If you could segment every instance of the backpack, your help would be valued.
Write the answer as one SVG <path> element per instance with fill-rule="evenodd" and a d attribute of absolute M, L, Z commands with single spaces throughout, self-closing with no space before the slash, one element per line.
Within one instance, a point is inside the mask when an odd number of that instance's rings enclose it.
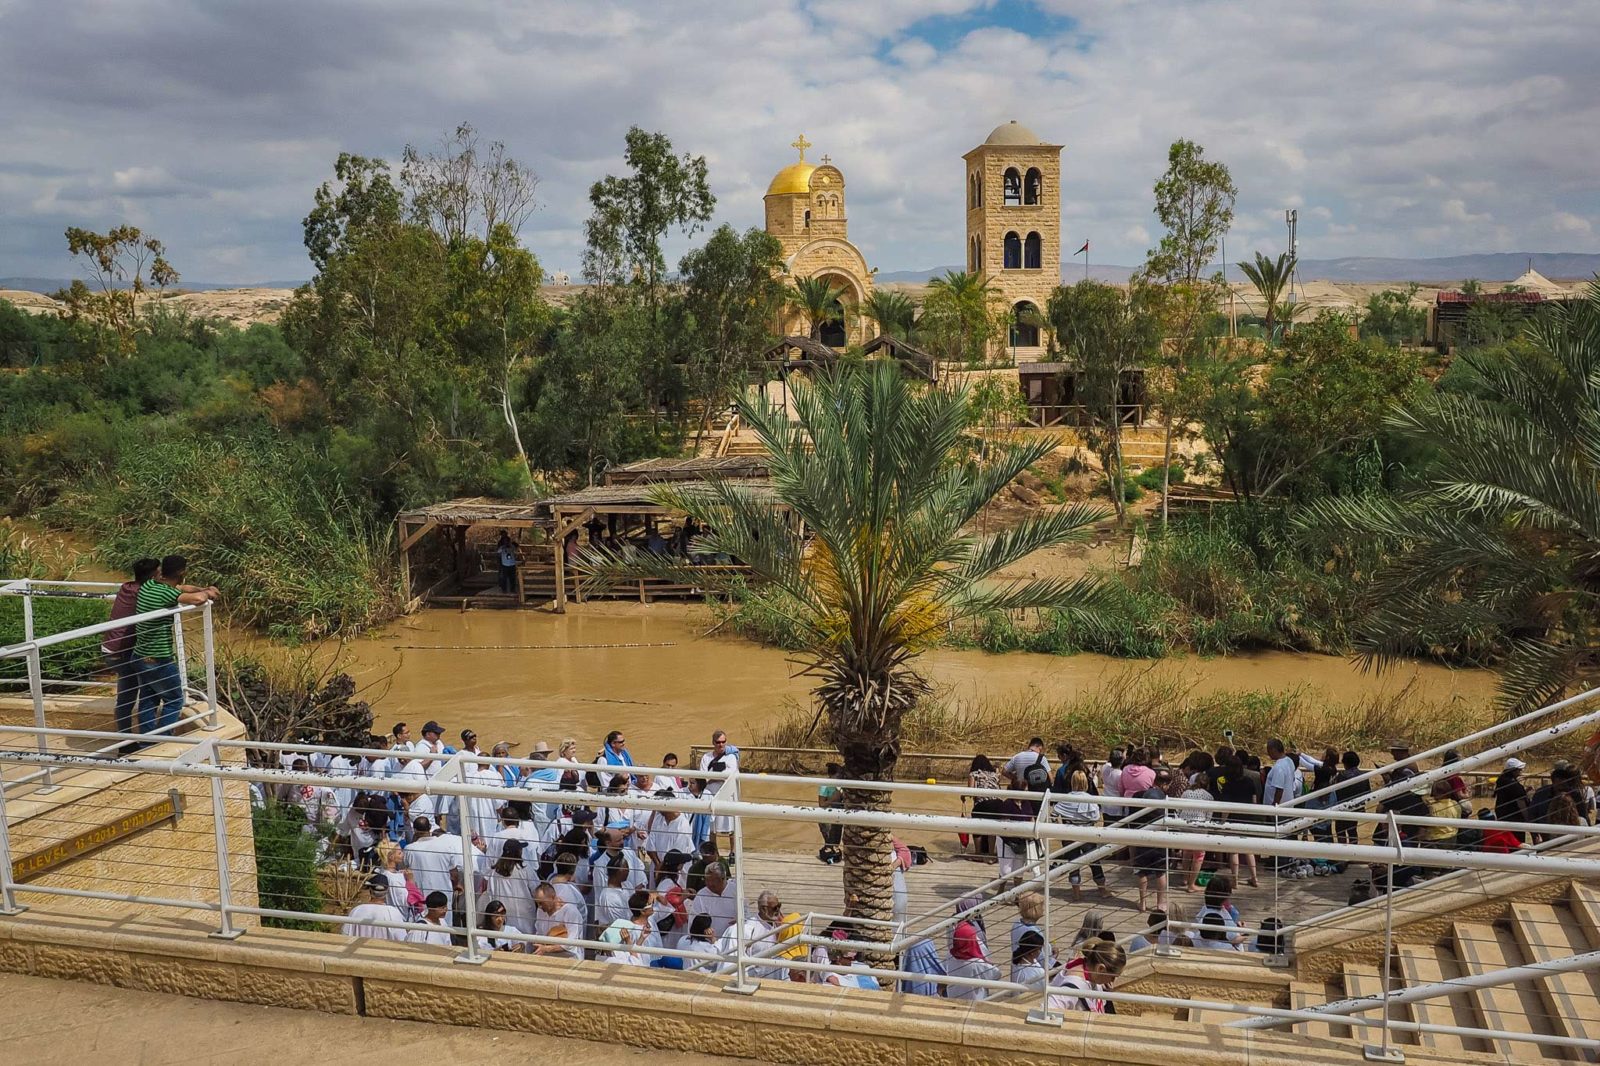
<path fill-rule="evenodd" d="M 1042 793 L 1049 790 L 1051 783 L 1051 777 L 1045 762 L 1044 754 L 1039 754 L 1034 763 L 1026 767 L 1023 772 L 1023 782 L 1028 790 Z"/>

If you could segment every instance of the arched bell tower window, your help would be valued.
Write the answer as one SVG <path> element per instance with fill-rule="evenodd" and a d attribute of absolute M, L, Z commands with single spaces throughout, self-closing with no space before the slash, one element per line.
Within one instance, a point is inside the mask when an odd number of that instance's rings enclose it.
<path fill-rule="evenodd" d="M 1023 261 L 1022 241 L 1016 232 L 1007 232 L 1004 238 L 1003 249 L 1003 270 L 1021 269 Z"/>
<path fill-rule="evenodd" d="M 1020 206 L 1022 202 L 1022 174 L 1014 167 L 1006 169 L 1003 176 L 1003 206 Z"/>
<path fill-rule="evenodd" d="M 1038 205 L 1042 203 L 1042 176 L 1039 168 L 1029 168 L 1024 178 L 1023 187 L 1023 204 L 1028 205 Z"/>
<path fill-rule="evenodd" d="M 1015 347 L 1038 347 L 1040 343 L 1039 314 L 1036 305 L 1029 301 L 1020 301 L 1013 306 L 1010 336 L 1010 346 Z"/>
<path fill-rule="evenodd" d="M 1025 239 L 1023 253 L 1023 267 L 1027 269 L 1040 269 L 1042 265 L 1042 240 L 1039 232 L 1030 232 Z"/>
<path fill-rule="evenodd" d="M 811 222 L 812 214 L 811 210 L 808 209 L 804 211 L 803 218 L 803 227 L 808 230 Z"/>

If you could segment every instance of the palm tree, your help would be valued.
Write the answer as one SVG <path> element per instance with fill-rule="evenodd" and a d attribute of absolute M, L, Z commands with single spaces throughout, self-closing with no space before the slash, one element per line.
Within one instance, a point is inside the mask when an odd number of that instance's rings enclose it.
<path fill-rule="evenodd" d="M 1309 507 L 1298 520 L 1304 529 L 1341 531 L 1395 546 L 1368 583 L 1368 621 L 1360 643 L 1365 656 L 1382 661 L 1431 646 L 1481 642 L 1503 655 L 1501 700 L 1510 709 L 1536 708 L 1576 682 L 1593 683 L 1600 675 L 1600 282 L 1590 284 L 1584 300 L 1565 306 L 1527 331 L 1534 346 L 1459 354 L 1451 370 L 1461 383 L 1460 390 L 1432 391 L 1396 409 L 1385 421 L 1390 430 L 1435 452 L 1420 487 L 1400 497 L 1384 495 L 1327 500 Z"/>
<path fill-rule="evenodd" d="M 942 337 L 943 357 L 964 359 L 970 362 L 981 361 L 997 330 L 1004 327 L 994 312 L 994 304 L 1000 295 L 983 273 L 948 270 L 945 275 L 932 279 L 924 306 L 924 321 L 932 338 L 937 342 Z"/>
<path fill-rule="evenodd" d="M 1264 328 L 1269 344 L 1274 340 L 1276 324 L 1289 322 L 1297 309 L 1296 305 L 1280 302 L 1290 283 L 1297 260 L 1291 253 L 1282 253 L 1273 261 L 1260 252 L 1256 252 L 1254 263 L 1242 262 L 1237 265 L 1250 280 L 1261 297 L 1264 307 Z"/>
<path fill-rule="evenodd" d="M 906 294 L 897 291 L 878 289 L 869 295 L 862 305 L 862 312 L 877 324 L 879 334 L 890 336 L 902 341 L 910 341 L 916 329 L 916 305 Z"/>
<path fill-rule="evenodd" d="M 825 277 L 794 278 L 787 300 L 790 307 L 800 312 L 806 317 L 809 327 L 811 340 L 820 341 L 821 330 L 824 324 L 843 320 L 842 300 L 844 289 L 829 282 Z"/>
<path fill-rule="evenodd" d="M 1051 438 L 1001 446 L 981 466 L 956 458 L 969 424 L 967 389 L 920 389 L 889 362 L 871 361 L 801 385 L 792 393 L 795 423 L 782 410 L 741 397 L 739 411 L 769 453 L 770 492 L 736 481 L 660 484 L 650 493 L 658 505 L 688 514 L 705 531 L 692 551 L 727 554 L 746 563 L 766 598 L 788 616 L 801 642 L 800 657 L 814 679 L 817 719 L 840 754 L 846 780 L 890 781 L 900 752 L 900 725 L 929 687 L 912 665 L 917 656 L 963 619 L 1019 608 L 1058 608 L 1093 624 L 1107 602 L 1098 578 L 1022 580 L 997 576 L 1005 567 L 1044 547 L 1079 539 L 1107 512 L 1086 503 L 1035 513 L 1011 529 L 981 537 L 963 529 L 1013 478 L 1056 446 Z M 893 916 L 892 850 L 889 830 L 848 824 L 843 831 L 844 891 L 853 913 L 876 920 Z M 593 552 L 584 561 L 599 582 L 653 575 L 703 588 L 713 577 L 683 561 L 624 548 L 623 553 Z M 882 789 L 846 788 L 846 807 L 883 811 L 890 801 Z M 796 533 L 801 521 L 813 538 L 805 544 Z"/>
<path fill-rule="evenodd" d="M 966 307 L 986 308 L 996 291 L 984 273 L 950 270 L 942 276 L 931 279 L 929 283 L 930 290 L 944 290 L 959 304 Z"/>

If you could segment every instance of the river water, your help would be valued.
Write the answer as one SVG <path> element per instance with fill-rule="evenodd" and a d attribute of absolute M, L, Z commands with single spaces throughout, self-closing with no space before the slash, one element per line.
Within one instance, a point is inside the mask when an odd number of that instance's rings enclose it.
<path fill-rule="evenodd" d="M 426 610 L 349 645 L 352 673 L 381 693 L 378 727 L 436 718 L 452 738 L 464 725 L 476 729 L 486 746 L 502 739 L 520 743 L 519 753 L 541 738 L 555 745 L 564 736 L 576 737 L 584 754 L 594 752 L 608 729 L 625 729 L 636 759 L 653 759 L 670 749 L 686 756 L 690 744 L 704 744 L 718 727 L 747 742 L 790 706 L 806 704 L 810 684 L 787 653 L 730 636 L 702 635 L 712 624 L 703 610 L 674 605 L 588 604 L 560 616 L 542 612 Z M 1307 686 L 1344 698 L 1395 690 L 1413 682 L 1430 700 L 1490 698 L 1495 683 L 1492 673 L 1411 662 L 1376 675 L 1343 658 L 1286 652 L 1269 652 L 1206 659 L 1188 656 L 1150 662 L 1149 670 L 1181 674 L 1200 693 L 1229 689 L 1279 690 Z M 1119 681 L 1139 662 L 1096 655 L 995 654 L 941 649 L 925 654 L 918 665 L 933 682 L 971 700 L 998 699 L 1032 690 L 1060 694 Z"/>
<path fill-rule="evenodd" d="M 426 610 L 348 645 L 348 668 L 377 707 L 376 730 L 386 732 L 395 721 L 407 721 L 415 735 L 429 718 L 442 723 L 451 742 L 465 726 L 475 730 L 484 749 L 503 739 L 525 756 L 539 739 L 557 746 L 565 736 L 578 739 L 580 758 L 591 758 L 610 729 L 623 730 L 636 761 L 653 765 L 669 750 L 687 764 L 691 744 L 706 745 L 713 730 L 726 729 L 735 743 L 751 744 L 772 719 L 808 702 L 809 683 L 787 653 L 729 636 L 703 634 L 713 624 L 704 609 L 674 605 L 586 604 L 559 616 L 544 612 Z M 1495 678 L 1488 671 L 1458 671 L 1432 664 L 1410 662 L 1377 676 L 1340 657 L 1272 652 L 1210 659 L 1181 657 L 1145 664 L 1150 671 L 1179 673 L 1199 694 L 1227 689 L 1281 690 L 1308 686 L 1345 700 L 1411 685 L 1433 702 L 1455 697 L 1481 702 L 1491 697 Z M 1033 691 L 1058 694 L 1124 682 L 1138 662 L 1095 655 L 994 654 L 940 649 L 923 656 L 918 666 L 934 682 L 960 697 L 980 701 Z M 815 847 L 815 830 L 792 823 L 774 823 L 758 829 L 764 846 Z M 803 799 L 810 790 L 753 779 L 746 791 L 751 798 Z M 948 812 L 942 803 L 916 804 L 897 799 L 896 808 Z"/>

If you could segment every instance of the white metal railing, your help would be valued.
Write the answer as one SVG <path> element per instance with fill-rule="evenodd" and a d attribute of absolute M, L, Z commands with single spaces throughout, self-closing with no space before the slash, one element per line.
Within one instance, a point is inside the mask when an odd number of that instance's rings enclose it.
<path fill-rule="evenodd" d="M 1153 822 L 1088 826 L 1055 822 L 1048 816 L 1008 822 L 947 815 L 753 801 L 741 795 L 738 774 L 635 767 L 629 772 L 719 781 L 725 785 L 716 796 L 700 798 L 553 792 L 546 788 L 475 784 L 465 771 L 475 767 L 619 772 L 612 764 L 553 763 L 456 752 L 421 788 L 426 795 L 456 799 L 525 800 L 538 805 L 564 801 L 602 810 L 657 810 L 732 817 L 735 883 L 734 943 L 713 951 L 694 946 L 637 946 L 640 955 L 688 960 L 730 976 L 729 988 L 751 992 L 750 968 L 845 974 L 859 972 L 831 961 L 775 956 L 819 945 L 889 953 L 904 951 L 920 939 L 936 937 L 952 924 L 940 911 L 887 923 L 811 911 L 799 936 L 775 946 L 747 942 L 747 899 L 756 887 L 748 883 L 747 821 L 790 821 L 881 826 L 903 833 L 928 832 L 1018 836 L 1039 842 L 1043 853 L 1058 857 L 1067 846 L 1142 847 L 1270 856 L 1337 856 L 1346 861 L 1443 869 L 1460 868 L 1583 878 L 1600 875 L 1600 859 L 1550 855 L 1504 855 L 1410 846 L 1332 845 L 1275 836 L 1271 826 L 1183 820 L 1197 806 L 1191 801 L 1114 798 L 1114 803 L 1142 810 Z M 249 752 L 276 751 L 341 754 L 377 767 L 394 756 L 391 750 L 266 744 L 193 734 L 171 738 L 183 754 L 161 759 L 148 754 L 110 759 L 53 751 L 25 741 L 49 738 L 127 740 L 126 734 L 0 725 L 0 766 L 12 764 L 59 769 L 87 765 L 126 773 L 165 789 L 186 778 L 206 779 L 211 788 L 217 887 L 214 899 L 179 899 L 161 892 L 70 889 L 12 882 L 4 785 L 0 787 L 0 908 L 15 913 L 26 896 L 112 900 L 152 908 L 178 908 L 217 915 L 217 936 L 241 935 L 233 920 L 240 915 L 316 922 L 337 929 L 356 923 L 417 933 L 439 930 L 419 922 L 359 921 L 344 915 L 246 905 L 231 898 L 231 861 L 223 801 L 225 785 L 304 785 L 385 793 L 414 792 L 416 783 L 397 779 L 251 767 L 245 757 Z M 1378 1008 L 1378 1001 L 1289 1010 L 1109 990 L 1094 995 L 1112 1002 L 1233 1013 L 1260 1026 L 1329 1019 L 1364 1030 L 1445 1032 L 1457 1029 L 1349 1014 Z M 973 988 L 1014 999 L 1040 997 L 1034 1021 L 1053 1020 L 1052 1002 L 1073 992 L 1056 985 L 917 973 L 881 961 L 867 970 L 882 982 L 927 981 L 945 988 Z M 1584 958 L 1475 976 L 1473 988 L 1526 980 L 1529 974 L 1600 970 L 1600 959 Z M 463 893 L 463 924 L 451 931 L 466 939 L 462 962 L 485 962 L 478 940 L 486 934 L 476 890 Z M 1050 890 L 1068 866 L 1039 859 L 1019 871 L 1020 888 L 1043 887 L 1046 903 L 1043 929 L 1051 930 Z M 1340 817 L 1387 825 L 1395 842 L 1399 828 L 1474 825 L 1471 821 L 1349 811 Z M 617 946 L 587 937 L 558 938 L 524 931 L 492 935 L 511 942 L 609 952 Z M 991 793 L 958 787 L 834 781 L 835 786 L 978 797 Z M 1472 1036 L 1570 1046 L 1561 1036 L 1464 1028 Z M 837 943 L 817 936 L 823 922 L 849 922 L 851 940 Z M 461 870 L 477 871 L 482 861 L 469 833 L 463 833 Z M 1595 827 L 1564 827 L 1562 833 L 1590 841 L 1600 836 Z M 1252 805 L 1212 804 L 1224 816 L 1250 810 Z M 1001 897 L 1018 889 L 991 883 Z"/>
<path fill-rule="evenodd" d="M 179 673 L 180 712 L 176 721 L 141 732 L 141 737 L 167 737 L 197 724 L 209 731 L 219 726 L 215 655 L 215 631 L 211 604 L 181 605 L 47 634 L 37 633 L 36 598 L 114 601 L 119 586 L 115 583 L 18 578 L 0 580 L 0 596 L 14 597 L 22 601 L 23 641 L 0 646 L 0 661 L 22 659 L 26 664 L 23 678 L 0 677 L 0 690 L 23 686 L 31 700 L 39 750 L 46 751 L 49 692 L 90 691 L 114 686 L 100 675 L 114 671 L 114 664 L 102 663 L 101 668 L 78 676 L 46 676 L 43 653 L 50 648 L 91 647 L 91 655 L 98 656 L 98 646 L 105 634 L 168 618 L 173 629 L 175 660 Z M 197 665 L 202 669 L 203 689 L 190 683 L 191 662 L 186 644 L 184 621 L 195 614 L 200 618 L 202 645 Z M 37 782 L 46 790 L 54 789 L 53 767 L 45 766 L 22 778 L 8 782 L 12 787 Z M 119 750 L 127 740 L 95 748 L 92 754 L 107 755 Z M 192 701 L 205 703 L 204 713 L 185 714 L 182 709 Z M 135 725 L 139 717 L 137 704 L 133 710 Z"/>
<path fill-rule="evenodd" d="M 177 908 L 217 915 L 217 936 L 239 936 L 238 915 L 314 922 L 339 929 L 358 922 L 345 915 L 247 905 L 232 898 L 233 863 L 224 810 L 225 787 L 302 785 L 388 794 L 417 792 L 417 783 L 375 774 L 395 754 L 389 750 L 225 740 L 212 733 L 175 731 L 197 720 L 214 730 L 218 716 L 210 605 L 183 606 L 42 636 L 34 631 L 33 597 L 64 595 L 108 598 L 116 586 L 104 583 L 22 581 L 0 583 L 0 594 L 23 598 L 24 641 L 0 648 L 0 659 L 24 658 L 35 715 L 32 724 L 0 725 L 0 770 L 15 766 L 33 771 L 20 779 L 0 777 L 0 915 L 20 910 L 19 895 L 104 900 L 156 909 Z M 742 882 L 734 896 L 733 942 L 716 948 L 639 946 L 640 955 L 682 959 L 730 976 L 729 989 L 752 992 L 751 968 L 825 974 L 857 973 L 832 961 L 788 956 L 816 947 L 859 950 L 883 957 L 906 951 L 1027 892 L 1042 888 L 1045 938 L 1060 918 L 1052 889 L 1062 878 L 1128 847 L 1368 864 L 1386 870 L 1383 994 L 1299 1011 L 1104 990 L 1094 997 L 1137 1005 L 1233 1013 L 1256 1028 L 1330 1019 L 1363 1031 L 1380 1029 L 1385 1053 L 1393 1032 L 1443 1033 L 1579 1047 L 1570 1037 L 1406 1022 L 1390 1018 L 1390 1005 L 1424 997 L 1427 987 L 1391 994 L 1388 980 L 1396 868 L 1518 873 L 1578 879 L 1600 876 L 1600 828 L 1560 826 L 1558 839 L 1538 849 L 1501 854 L 1407 844 L 1400 830 L 1479 828 L 1474 819 L 1403 816 L 1363 809 L 1370 804 L 1590 728 L 1600 721 L 1589 692 L 1460 740 L 1454 746 L 1495 742 L 1453 764 L 1386 785 L 1351 803 L 1307 810 L 1306 801 L 1328 795 L 1314 792 L 1279 806 L 1074 795 L 1073 801 L 1121 808 L 1124 816 L 1106 825 L 1064 823 L 1054 818 L 1055 793 L 1025 794 L 1038 813 L 1029 819 L 974 818 L 893 809 L 893 801 L 1019 799 L 1018 792 L 905 782 L 831 781 L 790 775 L 760 775 L 762 784 L 888 791 L 890 810 L 755 801 L 744 794 L 739 774 L 633 767 L 628 773 L 672 775 L 721 785 L 719 793 L 705 797 L 558 793 L 526 783 L 514 788 L 475 781 L 468 770 L 511 768 L 521 774 L 545 768 L 616 775 L 613 764 L 562 764 L 455 752 L 420 787 L 421 793 L 466 808 L 469 800 L 575 804 L 601 811 L 667 811 L 732 819 L 733 862 L 739 878 L 748 870 L 747 822 L 778 821 L 873 826 L 904 834 L 930 833 L 1022 838 L 1039 850 L 1012 872 L 960 893 L 982 895 L 981 904 L 955 917 L 945 910 L 952 900 L 890 922 L 816 910 L 803 914 L 798 935 L 774 946 L 770 927 L 749 943 L 747 900 L 754 886 Z M 6 811 L 6 791 L 69 768 L 104 769 L 163 791 L 186 779 L 205 779 L 210 787 L 217 883 L 213 898 L 182 898 L 157 878 L 124 891 L 17 884 L 11 873 L 11 826 Z M 93 677 L 45 678 L 40 652 L 145 621 L 171 618 L 180 661 L 185 663 L 182 620 L 197 612 L 204 628 L 205 711 L 169 727 L 167 757 L 122 754 L 148 735 L 54 727 L 45 722 L 45 693 L 100 684 Z M 1011 999 L 1039 997 L 1032 1021 L 1058 1020 L 1059 986 L 907 971 L 878 957 L 868 971 L 882 981 L 914 980 Z M 1444 982 L 1457 990 L 1490 988 L 1539 975 L 1600 971 L 1600 959 L 1591 953 L 1472 976 L 1471 984 Z M 248 764 L 267 752 L 346 757 L 367 775 L 284 770 Z M 1387 843 L 1341 844 L 1300 837 L 1313 826 L 1334 819 L 1387 829 Z M 478 891 L 468 891 L 456 935 L 464 939 L 463 962 L 483 963 Z M 557 938 L 526 931 L 494 934 L 513 943 L 607 952 L 615 945 L 582 937 Z M 1286 952 L 1301 921 L 1278 928 L 1230 926 L 1230 932 L 1274 935 Z M 462 833 L 461 870 L 476 871 L 482 860 L 470 833 Z M 414 921 L 358 923 L 422 934 L 439 928 Z M 1443 745 L 1373 772 L 1370 778 L 1442 753 Z M 1552 834 L 1549 824 L 1495 822 L 1500 829 Z M 824 922 L 852 929 L 846 942 L 820 937 Z M 1312 920 L 1322 925 L 1350 908 L 1336 908 Z M 1369 906 L 1355 928 L 1370 934 Z M 1173 916 L 1171 930 L 1199 928 Z M 1282 913 L 1274 876 L 1273 915 Z M 1381 1009 L 1379 1020 L 1359 1015 Z"/>

